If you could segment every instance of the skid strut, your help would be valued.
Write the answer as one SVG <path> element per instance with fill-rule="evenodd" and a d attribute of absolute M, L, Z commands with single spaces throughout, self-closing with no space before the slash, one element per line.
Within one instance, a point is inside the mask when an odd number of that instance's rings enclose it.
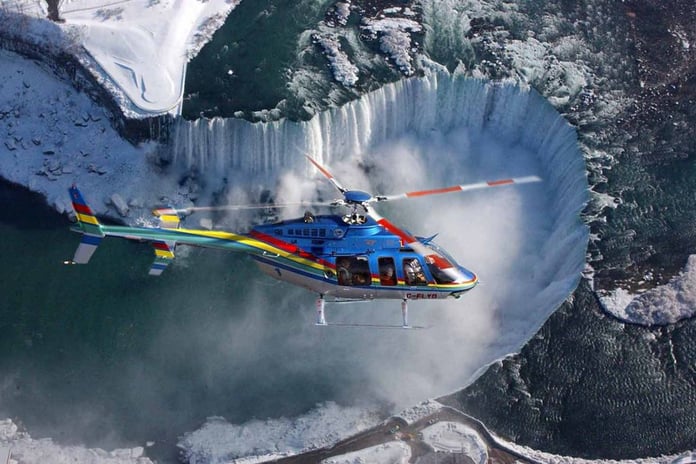
<path fill-rule="evenodd" d="M 320 295 L 316 302 L 317 316 L 316 325 L 327 325 L 325 317 L 325 303 L 324 296 Z"/>
<path fill-rule="evenodd" d="M 405 328 L 410 328 L 409 324 L 408 323 L 408 303 L 407 299 L 403 299 L 401 304 L 402 316 L 402 327 Z"/>

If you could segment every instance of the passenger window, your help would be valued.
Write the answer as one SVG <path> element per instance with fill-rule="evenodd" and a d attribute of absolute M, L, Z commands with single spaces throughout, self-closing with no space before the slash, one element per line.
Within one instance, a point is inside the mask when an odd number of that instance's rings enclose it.
<path fill-rule="evenodd" d="M 427 280 L 423 271 L 422 266 L 417 258 L 405 258 L 403 261 L 403 268 L 405 281 L 407 285 L 414 286 L 423 285 L 427 285 Z"/>
<path fill-rule="evenodd" d="M 397 284 L 397 280 L 395 272 L 395 266 L 393 258 L 389 257 L 383 257 L 378 259 L 379 275 L 381 285 L 389 286 L 393 286 Z"/>
<path fill-rule="evenodd" d="M 364 286 L 371 285 L 371 276 L 369 268 L 368 260 L 366 256 L 339 256 L 336 261 L 336 272 L 339 285 L 352 286 Z"/>

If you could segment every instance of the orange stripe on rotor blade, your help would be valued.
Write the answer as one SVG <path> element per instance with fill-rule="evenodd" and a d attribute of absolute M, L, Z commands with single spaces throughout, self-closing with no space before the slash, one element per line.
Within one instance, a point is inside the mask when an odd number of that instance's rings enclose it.
<path fill-rule="evenodd" d="M 452 186 L 454 187 L 449 187 L 437 189 L 419 191 L 411 192 L 406 194 L 407 197 L 416 197 L 434 194 L 438 194 L 454 192 L 462 190 L 460 186 Z"/>
<path fill-rule="evenodd" d="M 512 179 L 503 179 L 505 180 L 487 181 L 487 185 L 490 186 L 496 186 L 510 184 L 514 183 L 514 180 Z"/>
<path fill-rule="evenodd" d="M 328 178 L 331 179 L 333 178 L 333 175 L 325 169 L 313 159 L 311 157 L 307 157 L 318 170 L 324 175 Z"/>

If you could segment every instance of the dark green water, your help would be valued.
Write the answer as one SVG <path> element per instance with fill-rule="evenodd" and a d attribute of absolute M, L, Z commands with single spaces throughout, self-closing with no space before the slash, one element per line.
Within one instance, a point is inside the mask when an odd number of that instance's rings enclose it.
<path fill-rule="evenodd" d="M 308 0 L 262 0 L 250 2 L 241 2 L 213 38 L 189 64 L 185 83 L 186 93 L 183 117 L 195 119 L 202 115 L 211 116 L 215 115 L 232 116 L 235 111 L 254 111 L 274 108 L 279 101 L 290 96 L 286 88 L 290 70 L 298 61 L 298 42 L 302 33 L 316 25 L 324 16 L 330 1 Z"/>
<path fill-rule="evenodd" d="M 158 279 L 146 275 L 153 255 L 148 245 L 118 240 L 105 240 L 87 266 L 61 264 L 71 257 L 80 238 L 69 230 L 68 220 L 45 207 L 38 197 L 0 182 L 0 258 L 4 264 L 0 273 L 0 417 L 17 417 L 35 438 L 49 436 L 61 443 L 79 443 L 111 449 L 129 443 L 142 445 L 146 440 L 156 440 L 155 455 L 172 458 L 177 436 L 200 425 L 208 415 L 222 415 L 232 422 L 242 423 L 248 419 L 298 415 L 310 409 L 318 402 L 351 397 L 344 387 L 360 380 L 350 379 L 314 348 L 324 337 L 313 328 L 313 297 L 306 292 L 257 276 L 253 262 L 241 256 L 195 249 Z"/>

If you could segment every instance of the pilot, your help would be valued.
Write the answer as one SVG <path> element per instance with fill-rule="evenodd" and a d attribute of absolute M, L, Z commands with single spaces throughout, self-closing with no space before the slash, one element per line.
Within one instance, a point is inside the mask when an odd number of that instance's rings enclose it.
<path fill-rule="evenodd" d="M 416 258 L 404 261 L 404 272 L 406 279 L 407 285 L 422 285 L 427 283 L 423 270 L 419 262 Z"/>

